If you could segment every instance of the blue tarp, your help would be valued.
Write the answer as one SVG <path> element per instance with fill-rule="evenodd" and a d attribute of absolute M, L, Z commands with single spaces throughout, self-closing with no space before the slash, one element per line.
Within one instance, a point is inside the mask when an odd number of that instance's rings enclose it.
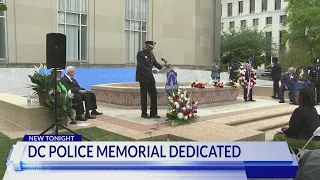
<path fill-rule="evenodd" d="M 136 69 L 134 68 L 76 68 L 76 73 L 75 78 L 81 86 L 82 87 L 87 89 L 91 89 L 91 85 L 105 84 L 112 83 L 114 83 L 135 82 L 135 73 Z"/>

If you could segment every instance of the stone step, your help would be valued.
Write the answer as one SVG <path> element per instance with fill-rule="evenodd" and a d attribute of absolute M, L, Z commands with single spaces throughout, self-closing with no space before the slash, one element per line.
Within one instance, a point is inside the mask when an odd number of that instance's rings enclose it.
<path fill-rule="evenodd" d="M 297 106 L 287 105 L 282 105 L 284 106 L 279 106 L 279 108 L 268 109 L 261 111 L 257 112 L 253 112 L 242 114 L 235 115 L 230 117 L 224 117 L 211 120 L 207 120 L 213 122 L 227 125 L 236 126 L 244 124 L 247 124 L 252 122 L 256 122 L 261 120 L 277 118 L 278 117 L 291 115 L 294 110 L 296 107 Z M 289 119 L 286 120 L 289 121 Z"/>
<path fill-rule="evenodd" d="M 277 128 L 281 128 L 281 126 L 289 125 L 288 124 L 289 120 L 291 115 L 283 115 L 285 116 L 280 116 L 278 117 L 261 119 L 247 123 L 243 124 L 237 125 L 237 127 L 243 127 L 241 128 L 256 130 L 265 132 L 269 130 L 271 130 Z"/>

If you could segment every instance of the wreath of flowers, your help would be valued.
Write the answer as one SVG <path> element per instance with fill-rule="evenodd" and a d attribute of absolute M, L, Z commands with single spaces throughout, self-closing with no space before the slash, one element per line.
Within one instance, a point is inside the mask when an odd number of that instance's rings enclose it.
<path fill-rule="evenodd" d="M 257 78 L 257 74 L 256 72 L 251 65 L 247 64 L 245 64 L 241 66 L 239 70 L 239 81 L 240 85 L 246 88 L 247 88 L 249 84 L 250 82 L 250 88 L 253 88 L 256 83 Z M 251 71 L 249 79 L 249 80 L 250 81 L 246 80 L 245 76 L 247 69 L 250 71 Z"/>
<path fill-rule="evenodd" d="M 191 87 L 196 88 L 205 88 L 205 85 L 204 84 L 197 81 L 193 82 L 191 85 Z"/>
<path fill-rule="evenodd" d="M 217 80 L 214 82 L 214 86 L 217 88 L 223 88 L 224 87 L 224 83 L 219 80 Z"/>
<path fill-rule="evenodd" d="M 168 95 L 169 110 L 166 116 L 170 120 L 172 120 L 172 126 L 174 127 L 182 124 L 186 124 L 194 122 L 198 118 L 197 114 L 198 108 L 198 102 L 194 101 L 190 96 L 190 94 L 186 91 L 180 88 L 172 90 L 172 91 L 171 95 Z"/>

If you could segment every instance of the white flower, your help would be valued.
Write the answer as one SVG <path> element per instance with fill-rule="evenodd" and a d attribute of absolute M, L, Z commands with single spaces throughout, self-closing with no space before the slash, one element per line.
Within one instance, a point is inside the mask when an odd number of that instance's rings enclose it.
<path fill-rule="evenodd" d="M 188 116 L 185 116 L 184 119 L 187 120 L 188 120 Z"/>
<path fill-rule="evenodd" d="M 190 107 L 187 103 L 186 105 L 186 109 L 190 109 Z"/>
<path fill-rule="evenodd" d="M 43 69 L 43 64 L 40 64 L 39 69 Z"/>
<path fill-rule="evenodd" d="M 44 64 L 43 69 L 47 70 L 47 66 L 45 65 Z"/>
<path fill-rule="evenodd" d="M 177 114 L 177 116 L 179 119 L 183 119 L 183 112 L 182 114 L 181 112 Z"/>
<path fill-rule="evenodd" d="M 53 94 L 53 90 L 52 89 L 49 91 L 49 95 L 52 95 Z"/>
<path fill-rule="evenodd" d="M 178 102 L 175 102 L 174 104 L 176 108 L 179 108 L 180 106 Z"/>
<path fill-rule="evenodd" d="M 181 94 L 180 97 L 182 99 L 185 97 L 184 94 Z"/>
<path fill-rule="evenodd" d="M 184 99 L 187 103 L 189 100 L 189 98 L 185 97 Z"/>
<path fill-rule="evenodd" d="M 39 73 L 39 68 L 35 66 L 34 65 L 35 69 L 35 72 Z"/>
<path fill-rule="evenodd" d="M 185 111 L 186 111 L 186 107 L 183 107 L 182 110 Z"/>

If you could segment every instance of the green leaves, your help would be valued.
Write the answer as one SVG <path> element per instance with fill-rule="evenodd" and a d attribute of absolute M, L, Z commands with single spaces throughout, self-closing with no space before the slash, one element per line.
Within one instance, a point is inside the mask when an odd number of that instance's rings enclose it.
<path fill-rule="evenodd" d="M 0 4 L 0 11 L 7 11 L 7 6 L 4 4 Z"/>
<path fill-rule="evenodd" d="M 265 51 L 266 52 L 271 52 L 273 49 L 273 42 L 270 38 L 266 38 L 264 31 L 258 31 L 258 29 L 245 27 L 246 28 L 235 29 L 231 29 L 227 31 L 222 32 L 221 45 L 221 55 L 223 64 L 229 63 L 233 54 L 237 58 L 238 61 L 242 61 L 247 59 L 249 54 L 255 54 L 257 66 L 263 64 L 265 59 L 263 55 Z"/>
<path fill-rule="evenodd" d="M 57 110 L 58 118 L 60 119 L 64 117 L 71 116 L 73 115 L 72 103 L 70 99 L 64 94 L 58 94 L 57 97 Z M 47 98 L 46 101 L 50 108 L 51 107 L 54 111 L 55 105 L 55 100 L 53 95 Z"/>

